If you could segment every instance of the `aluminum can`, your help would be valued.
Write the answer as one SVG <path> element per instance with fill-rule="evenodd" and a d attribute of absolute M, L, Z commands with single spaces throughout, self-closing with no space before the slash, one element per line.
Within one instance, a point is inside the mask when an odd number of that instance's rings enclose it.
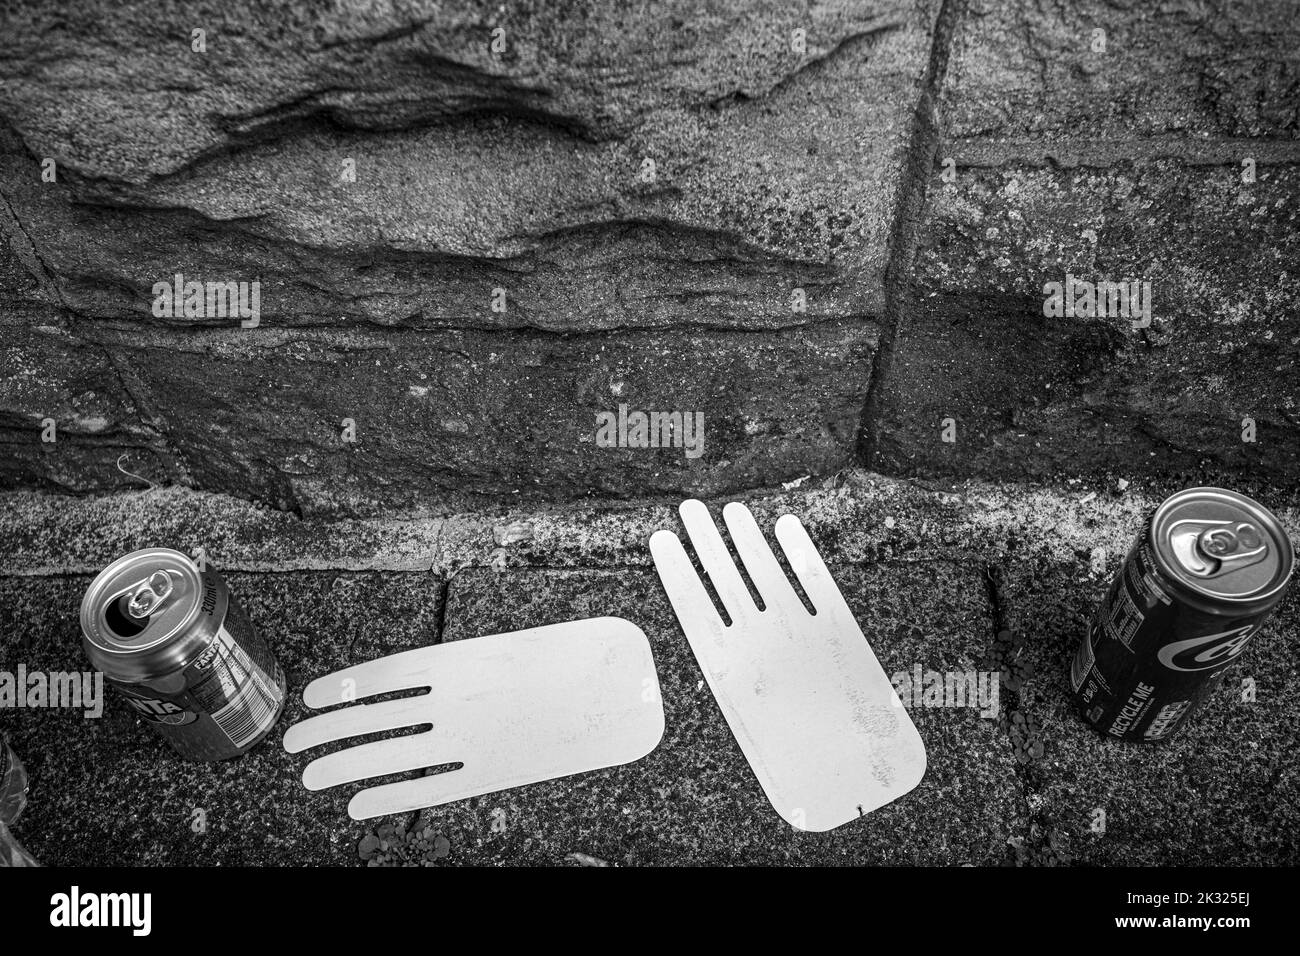
<path fill-rule="evenodd" d="M 84 648 L 91 662 L 180 756 L 197 761 L 216 761 L 239 756 L 255 746 L 269 732 L 282 711 L 287 697 L 284 673 L 216 571 L 199 567 L 186 554 L 163 547 L 133 552 L 111 563 L 91 582 L 79 609 Z"/>
<path fill-rule="evenodd" d="M 1171 738 L 1218 683 L 1227 667 L 1239 658 L 1285 594 L 1294 564 L 1294 547 L 1276 517 L 1254 500 L 1228 490 L 1204 487 L 1180 491 L 1162 502 L 1148 518 L 1099 607 L 1071 665 L 1071 683 L 1076 705 L 1086 721 L 1110 738 L 1131 742 L 1160 742 Z"/>

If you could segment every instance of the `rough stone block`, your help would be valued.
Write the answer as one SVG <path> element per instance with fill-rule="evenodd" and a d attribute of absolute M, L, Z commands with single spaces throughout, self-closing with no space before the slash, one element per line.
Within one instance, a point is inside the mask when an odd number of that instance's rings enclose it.
<path fill-rule="evenodd" d="M 1108 474 L 1157 476 L 1167 484 L 1214 481 L 1252 487 L 1289 484 L 1300 471 L 1300 403 L 1294 385 L 1300 362 L 1300 324 L 1292 307 L 1300 292 L 1291 264 L 1300 250 L 1296 200 L 1300 195 L 1300 165 L 1260 167 L 1257 181 L 1246 185 L 1235 168 L 1158 161 L 1084 169 L 1027 168 L 1018 164 L 961 170 L 952 185 L 934 176 L 911 317 L 895 355 L 888 408 L 881 421 L 881 465 L 898 472 L 1012 477 Z M 1045 316 L 1046 284 L 1066 282 L 1067 274 L 1090 282 L 1132 280 L 1150 283 L 1151 326 L 1135 329 L 1144 316 L 1087 317 Z M 944 419 L 956 421 L 956 442 L 943 442 Z"/>
<path fill-rule="evenodd" d="M 1248 3 L 1221 0 L 1153 5 L 1136 0 L 1049 5 L 995 0 L 969 0 L 954 36 L 947 81 L 940 102 L 951 139 L 997 137 L 1004 149 L 1023 142 L 1024 148 L 1082 154 L 1116 140 L 1167 138 L 1168 155 L 1180 155 L 1184 143 L 1203 136 L 1295 138 L 1300 132 L 1300 25 L 1288 0 Z"/>
<path fill-rule="evenodd" d="M 146 483 L 128 476 L 117 466 L 155 480 L 167 478 L 166 458 L 160 452 L 157 433 L 145 424 L 104 350 L 53 323 L 60 321 L 53 312 L 24 310 L 5 312 L 0 327 L 0 488 L 33 487 L 66 492 L 83 492 L 142 487 Z"/>
<path fill-rule="evenodd" d="M 245 2 L 185 12 L 82 3 L 57 14 L 31 5 L 6 16 L 1 115 L 11 130 L 1 183 L 67 304 L 85 314 L 111 317 L 147 312 L 152 284 L 179 272 L 202 282 L 261 278 L 265 315 L 279 324 L 369 322 L 390 325 L 572 329 L 709 323 L 743 327 L 795 325 L 810 317 L 877 315 L 906 135 L 925 71 L 936 4 L 887 1 L 867 4 L 725 4 L 704 17 L 688 3 L 655 10 L 632 4 L 470 10 L 439 2 L 361 14 L 301 4 L 273 8 Z M 41 157 L 56 157 L 65 173 L 57 186 L 29 188 Z M 40 70 L 32 59 L 37 50 L 67 67 Z M 790 309 L 795 287 L 807 291 L 808 313 Z M 488 46 L 497 27 L 505 31 L 505 51 L 496 55 Z M 496 287 L 509 293 L 505 313 L 490 309 Z M 206 52 L 192 52 L 189 36 L 204 28 Z M 345 160 L 355 160 L 355 182 L 343 178 Z"/>
<path fill-rule="evenodd" d="M 169 438 L 199 487 L 233 492 L 297 510 L 363 512 L 394 506 L 435 510 L 472 500 L 560 499 L 724 492 L 833 471 L 851 461 L 876 338 L 874 328 L 843 321 L 806 328 L 801 333 L 631 332 L 614 337 L 482 332 L 297 332 L 267 329 L 151 334 L 125 329 L 107 341 L 128 360 L 167 427 Z M 618 415 L 623 404 L 631 412 L 667 411 L 703 417 L 703 444 L 688 449 L 684 427 L 679 447 L 607 447 L 597 415 Z M 343 441 L 346 418 L 355 422 L 355 442 Z"/>
<path fill-rule="evenodd" d="M 982 475 L 1037 479 L 1084 474 L 1153 475 L 1169 485 L 1211 481 L 1250 486 L 1289 483 L 1300 470 L 1300 413 L 1293 383 L 1300 354 L 1300 326 L 1295 319 L 1300 153 L 1300 29 L 1289 3 L 1240 4 L 1218 0 L 1198 4 L 1088 3 L 1063 6 L 971 0 L 956 21 L 936 115 L 939 144 L 929 185 L 913 287 L 879 424 L 879 465 L 903 473 Z M 1151 283 L 1152 326 L 1135 331 L 1128 318 L 1045 317 L 1045 283 L 1065 281 L 1068 274 L 1087 281 L 1133 279 Z M 940 441 L 945 418 L 957 422 L 957 442 Z M 1245 418 L 1252 418 L 1256 443 L 1242 441 Z"/>

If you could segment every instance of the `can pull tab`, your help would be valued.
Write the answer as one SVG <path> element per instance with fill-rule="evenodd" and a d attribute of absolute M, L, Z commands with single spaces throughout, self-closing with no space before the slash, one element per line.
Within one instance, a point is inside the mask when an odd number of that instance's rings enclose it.
<path fill-rule="evenodd" d="M 159 570 L 134 585 L 128 592 L 127 609 L 129 615 L 136 619 L 143 619 L 148 617 L 164 603 L 173 590 L 174 584 L 169 574 L 165 571 Z"/>
<path fill-rule="evenodd" d="M 1183 521 L 1175 524 L 1169 533 L 1174 554 L 1185 569 L 1199 576 L 1210 577 L 1257 563 L 1265 558 L 1268 550 L 1265 539 L 1252 523 L 1240 521 Z"/>

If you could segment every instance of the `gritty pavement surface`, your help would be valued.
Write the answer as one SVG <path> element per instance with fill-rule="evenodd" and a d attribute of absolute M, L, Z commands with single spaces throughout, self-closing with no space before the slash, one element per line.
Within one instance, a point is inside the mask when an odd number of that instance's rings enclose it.
<path fill-rule="evenodd" d="M 937 489 L 853 471 L 823 485 L 749 500 L 763 526 L 787 510 L 803 518 L 887 671 L 1001 670 L 999 713 L 985 718 L 977 708 L 909 707 L 929 753 L 928 774 L 913 794 L 828 834 L 794 832 L 770 808 L 724 722 L 669 608 L 644 546 L 652 529 L 677 526 L 671 504 L 356 521 L 307 521 L 219 496 L 171 491 L 88 499 L 22 494 L 4 496 L 0 521 L 0 671 L 84 669 L 75 612 L 90 575 L 111 557 L 147 543 L 205 548 L 287 669 L 291 700 L 272 736 L 244 759 L 207 766 L 179 761 L 111 695 L 99 720 L 62 710 L 0 710 L 0 725 L 32 772 L 31 801 L 15 832 L 44 863 L 353 864 L 417 861 L 446 864 L 919 863 L 923 864 L 1162 863 L 1282 864 L 1300 862 L 1300 771 L 1291 708 L 1300 681 L 1297 600 L 1290 597 L 1188 730 L 1162 749 L 1135 748 L 1104 741 L 1068 710 L 1065 672 L 1086 620 L 1151 499 L 1135 486 L 1122 493 L 968 483 Z M 355 822 L 345 813 L 352 787 L 309 793 L 299 779 L 312 754 L 288 755 L 278 743 L 285 728 L 305 715 L 300 694 L 307 681 L 341 667 L 403 649 L 606 613 L 625 616 L 646 631 L 658 666 L 668 727 L 659 749 L 637 763 L 450 804 L 400 818 Z M 1294 538 L 1299 527 L 1294 501 L 1271 500 Z"/>
<path fill-rule="evenodd" d="M 85 719 L 79 710 L 0 711 L 13 746 L 28 767 L 32 783 L 28 806 L 14 831 L 31 853 L 43 863 L 72 865 L 356 863 L 357 826 L 346 815 L 346 797 L 339 791 L 311 793 L 299 782 L 305 759 L 287 754 L 278 743 L 284 729 L 307 714 L 300 693 L 310 679 L 385 652 L 391 646 L 417 646 L 435 638 L 443 589 L 436 578 L 411 573 L 228 574 L 229 585 L 276 653 L 292 689 L 282 720 L 262 744 L 238 760 L 203 764 L 180 760 L 121 700 L 108 696 L 102 719 Z M 77 610 L 89 576 L 63 578 L 5 579 L 0 586 L 0 626 L 6 636 L 18 635 L 17 648 L 7 644 L 3 668 L 11 671 L 19 660 L 31 671 L 87 670 L 80 644 Z M 381 628 L 372 625 L 381 615 L 392 615 Z"/>
<path fill-rule="evenodd" d="M 519 830 L 513 846 L 486 837 L 465 849 L 471 861 L 508 862 L 519 852 L 519 841 L 532 842 L 524 858 L 541 864 L 576 849 L 600 859 L 639 864 L 698 863 L 969 863 L 997 864 L 1009 857 L 1007 839 L 1024 829 L 1013 759 L 992 721 L 969 709 L 912 711 L 929 749 L 929 768 L 923 784 L 910 796 L 833 832 L 797 833 L 773 812 L 732 736 L 676 624 L 653 571 L 526 571 L 503 575 L 475 569 L 453 577 L 448 595 L 446 640 L 458 640 L 572 618 L 614 614 L 639 622 L 650 640 L 659 670 L 667 729 L 659 748 L 642 761 L 572 780 L 560 780 L 484 798 L 483 807 L 504 809 L 508 832 Z M 836 575 L 856 614 L 867 622 L 886 673 L 912 668 L 914 661 L 941 670 L 976 667 L 992 623 L 977 573 L 949 564 L 928 562 L 870 567 L 840 566 Z M 429 816 L 446 831 L 482 836 L 482 811 L 462 804 L 434 810 Z M 934 629 L 918 627 L 912 608 L 937 598 L 948 609 Z"/>
<path fill-rule="evenodd" d="M 1025 791 L 1035 819 L 1041 821 L 1033 846 L 1058 848 L 1069 858 L 1094 864 L 1271 864 L 1300 862 L 1300 763 L 1294 758 L 1300 738 L 1294 722 L 1294 703 L 1300 693 L 1300 601 L 1294 591 L 1239 661 L 1227 669 L 1217 690 L 1202 706 L 1190 726 L 1165 745 L 1148 749 L 1104 743 L 1068 709 L 1068 660 L 1077 645 L 1081 628 L 1100 596 L 1099 584 L 1083 569 L 1014 561 L 1005 568 L 1001 591 L 1008 629 L 1022 641 L 1016 656 L 1032 673 L 1019 696 L 1019 711 L 1026 717 L 1026 739 L 1041 741 L 1045 756 L 1024 766 Z"/>

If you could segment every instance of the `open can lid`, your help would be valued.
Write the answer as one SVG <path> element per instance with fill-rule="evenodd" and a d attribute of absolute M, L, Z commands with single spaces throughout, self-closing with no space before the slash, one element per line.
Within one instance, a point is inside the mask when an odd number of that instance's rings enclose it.
<path fill-rule="evenodd" d="M 109 564 L 91 583 L 81 603 L 80 621 L 86 647 L 94 662 L 102 664 L 107 660 L 139 657 L 168 645 L 193 628 L 202 611 L 205 581 L 192 560 L 181 552 L 164 548 L 153 548 L 133 552 Z"/>
<path fill-rule="evenodd" d="M 1287 586 L 1294 563 L 1294 550 L 1291 541 L 1275 516 L 1261 505 L 1246 496 L 1220 488 L 1203 487 L 1184 490 L 1168 498 L 1157 509 L 1152 519 L 1153 544 L 1160 562 L 1181 587 L 1201 597 L 1231 605 L 1267 604 L 1281 595 Z"/>

